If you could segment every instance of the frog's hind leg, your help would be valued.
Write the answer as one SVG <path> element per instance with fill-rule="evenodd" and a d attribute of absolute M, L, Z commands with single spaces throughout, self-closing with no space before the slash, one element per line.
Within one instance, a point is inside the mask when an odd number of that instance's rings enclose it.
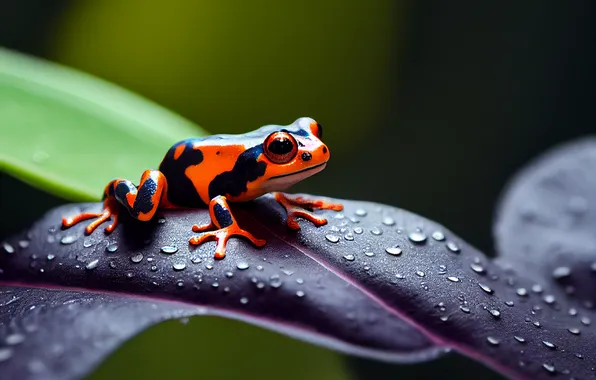
<path fill-rule="evenodd" d="M 120 207 L 124 207 L 134 218 L 144 222 L 152 219 L 160 204 L 163 195 L 167 188 L 167 182 L 165 177 L 160 171 L 154 170 L 146 170 L 142 176 L 138 187 L 128 180 L 122 179 L 117 179 L 110 182 L 105 188 L 103 196 L 104 208 L 102 212 L 96 213 L 84 212 L 71 217 L 63 218 L 62 223 L 63 227 L 68 228 L 82 221 L 90 219 L 96 219 L 85 228 L 86 234 L 90 234 L 101 224 L 112 218 L 112 223 L 107 226 L 105 230 L 108 233 L 112 232 L 115 228 L 118 222 L 118 215 Z"/>
<path fill-rule="evenodd" d="M 217 196 L 210 201 L 209 210 L 211 222 L 203 226 L 195 225 L 191 226 L 194 232 L 205 232 L 204 234 L 197 237 L 190 238 L 189 243 L 193 245 L 199 245 L 205 242 L 216 240 L 217 244 L 214 256 L 217 259 L 223 259 L 226 254 L 226 244 L 230 237 L 235 236 L 241 236 L 252 242 L 255 246 L 260 247 L 265 245 L 267 241 L 256 238 L 249 232 L 239 227 L 239 226 L 232 214 L 226 199 L 224 196 Z"/>

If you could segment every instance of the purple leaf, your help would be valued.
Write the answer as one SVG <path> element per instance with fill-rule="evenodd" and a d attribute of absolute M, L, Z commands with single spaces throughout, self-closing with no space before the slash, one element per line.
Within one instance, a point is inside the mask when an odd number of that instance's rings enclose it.
<path fill-rule="evenodd" d="M 541 269 L 551 259 L 530 252 L 536 242 L 550 239 L 568 225 L 557 225 L 544 229 L 529 229 L 516 218 L 506 219 L 503 211 L 498 235 L 503 256 L 494 262 L 443 227 L 414 213 L 379 204 L 338 200 L 345 205 L 344 213 L 324 212 L 330 223 L 320 229 L 301 221 L 302 230 L 296 234 L 285 230 L 283 209 L 268 196 L 234 209 L 239 222 L 258 237 L 268 239 L 267 247 L 258 250 L 240 239 L 231 239 L 225 260 L 213 261 L 214 243 L 189 249 L 190 225 L 208 221 L 206 210 L 166 212 L 155 223 L 143 224 L 126 220 L 107 238 L 100 232 L 84 238 L 81 225 L 62 232 L 58 227 L 62 215 L 75 213 L 80 206 L 99 210 L 99 204 L 72 205 L 53 210 L 28 232 L 10 240 L 0 256 L 1 280 L 6 285 L 23 285 L 127 294 L 122 298 L 141 296 L 153 303 L 166 302 L 174 311 L 201 305 L 204 312 L 237 318 L 351 354 L 395 362 L 428 360 L 438 356 L 445 346 L 475 359 L 509 377 L 522 379 L 573 378 L 594 378 L 596 343 L 595 312 L 578 296 L 568 296 L 548 272 Z M 12 363 L 26 360 L 16 353 L 2 363 L 0 369 L 23 379 L 27 372 L 17 372 L 18 366 Z M 116 343 L 86 361 L 88 371 L 115 347 Z M 529 169 L 521 178 L 534 178 L 536 172 L 556 171 L 547 164 Z M 594 284 L 586 286 L 587 278 L 576 283 L 576 294 L 589 294 Z M 572 186 L 560 188 L 561 193 L 576 191 L 589 198 L 591 181 L 581 191 Z M 62 371 L 62 378 L 82 373 L 80 368 Z M 569 267 L 584 256 L 566 255 Z M 142 328 L 112 338 L 121 342 Z M 504 202 L 517 215 L 519 203 Z M 588 217 L 568 220 L 589 225 Z M 568 157 L 578 151 L 577 147 L 562 151 Z M 43 328 L 61 330 L 50 322 Z M 572 168 L 581 165 L 567 157 Z M 576 248 L 585 246 L 576 236 Z M 594 150 L 593 145 L 582 145 L 583 149 Z M 72 344 L 58 337 L 57 343 Z M 521 197 L 522 206 L 530 201 Z M 62 358 L 65 368 L 70 360 Z"/>
<path fill-rule="evenodd" d="M 99 209 L 99 204 L 64 206 L 51 211 L 29 230 L 0 246 L 0 283 L 15 286 L 30 286 L 54 289 L 26 289 L 31 299 L 43 298 L 53 305 L 47 316 L 47 323 L 39 323 L 58 344 L 72 348 L 87 347 L 84 354 L 53 357 L 41 355 L 48 336 L 33 334 L 26 338 L 31 346 L 20 353 L 15 352 L 0 363 L 0 373 L 12 373 L 20 379 L 51 378 L 49 372 L 36 377 L 25 364 L 35 357 L 49 368 L 61 362 L 53 374 L 56 379 L 75 378 L 91 369 L 121 343 L 150 325 L 174 315 L 218 315 L 239 319 L 353 355 L 395 362 L 415 362 L 436 357 L 444 351 L 416 329 L 379 305 L 376 301 L 297 250 L 295 237 L 284 230 L 277 236 L 256 221 L 244 210 L 237 210 L 237 217 L 241 224 L 249 225 L 254 234 L 269 241 L 265 248 L 257 249 L 239 239 L 230 239 L 227 258 L 220 261 L 213 260 L 214 242 L 197 248 L 188 245 L 191 224 L 208 220 L 208 211 L 169 212 L 152 223 L 138 223 L 125 217 L 116 231 L 107 237 L 99 230 L 87 237 L 82 233 L 85 223 L 63 231 L 59 227 L 62 216 L 77 212 L 81 208 Z M 75 301 L 77 292 L 56 289 L 84 290 L 78 296 L 84 299 L 103 296 L 88 291 L 108 293 L 114 309 L 131 302 L 145 308 L 159 305 L 159 311 L 144 323 L 135 324 L 139 310 L 116 313 L 103 309 L 100 301 L 85 303 L 77 308 L 83 313 L 95 314 L 102 309 L 103 326 L 118 323 L 130 324 L 130 329 L 102 332 L 102 325 L 96 326 L 93 350 L 75 334 L 60 336 L 71 321 L 62 317 L 63 302 L 64 296 Z M 20 326 L 23 316 L 0 305 L 0 321 Z M 0 337 L 0 342 L 9 334 L 27 334 L 21 327 Z M 21 308 L 26 311 L 30 305 L 26 302 Z"/>
<path fill-rule="evenodd" d="M 591 309 L 596 301 L 596 219 L 596 138 L 589 138 L 563 145 L 539 158 L 514 178 L 500 205 L 498 217 L 495 227 L 495 234 L 503 262 L 512 263 L 546 280 L 559 297 L 567 297 Z"/>

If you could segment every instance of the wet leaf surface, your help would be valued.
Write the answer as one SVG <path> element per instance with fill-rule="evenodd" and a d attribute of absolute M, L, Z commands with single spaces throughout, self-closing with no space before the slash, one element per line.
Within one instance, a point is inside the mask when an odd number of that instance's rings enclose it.
<path fill-rule="evenodd" d="M 219 262 L 213 259 L 214 242 L 197 248 L 188 245 L 191 224 L 206 222 L 209 214 L 204 210 L 165 213 L 152 223 L 139 223 L 125 217 L 117 230 L 106 238 L 101 229 L 88 237 L 83 234 L 84 223 L 67 230 L 60 229 L 61 216 L 77 212 L 80 208 L 100 209 L 99 203 L 66 206 L 53 210 L 31 229 L 5 243 L 0 249 L 1 278 L 4 284 L 111 292 L 111 297 L 119 297 L 114 293 L 124 293 L 123 302 L 133 296 L 141 296 L 150 304 L 167 303 L 172 310 L 181 313 L 196 304 L 195 314 L 220 315 L 243 320 L 347 353 L 389 361 L 408 362 L 424 360 L 435 357 L 443 351 L 416 329 L 394 315 L 348 282 L 319 265 L 291 244 L 297 244 L 295 235 L 280 227 L 274 233 L 251 217 L 248 209 L 237 209 L 237 219 L 245 225 L 250 225 L 252 233 L 269 241 L 264 249 L 255 249 L 243 240 L 232 239 L 228 246 L 228 256 Z M 16 355 L 0 363 L 0 371 L 22 370 Z M 57 336 L 68 323 L 57 316 L 46 328 L 55 329 Z M 147 327 L 142 325 L 132 331 L 122 331 L 121 341 Z M 60 357 L 62 363 L 72 358 L 74 366 L 80 367 L 83 358 Z M 97 350 L 107 355 L 115 346 L 104 345 Z M 101 355 L 87 357 L 90 365 L 101 359 Z M 65 290 L 42 290 L 60 296 Z M 78 347 L 82 342 L 71 341 L 62 343 Z M 30 360 L 31 351 L 24 360 Z M 395 340 L 394 335 L 404 339 Z"/>
<path fill-rule="evenodd" d="M 583 226 L 567 248 L 575 252 L 564 257 L 572 273 L 591 266 L 574 266 L 584 258 L 595 257 L 578 236 L 590 236 L 590 222 L 593 218 L 594 179 L 587 179 L 596 148 L 593 143 L 583 143 L 555 152 L 518 178 L 509 194 L 526 191 L 535 199 L 513 198 L 517 203 L 505 200 L 497 231 L 501 255 L 495 262 L 440 225 L 415 214 L 388 206 L 365 202 L 343 201 L 345 212 L 320 212 L 328 217 L 330 223 L 317 229 L 305 221 L 297 234 L 286 230 L 282 210 L 269 196 L 233 209 L 240 223 L 257 236 L 269 240 L 266 248 L 258 249 L 239 239 L 231 239 L 225 260 L 213 261 L 214 242 L 197 248 L 187 245 L 191 224 L 208 222 L 206 210 L 164 212 L 153 223 L 143 224 L 126 219 L 112 235 L 105 237 L 100 230 L 87 238 L 81 233 L 86 223 L 64 231 L 59 229 L 60 216 L 77 212 L 79 208 L 99 209 L 99 204 L 68 205 L 50 212 L 30 230 L 6 242 L 0 255 L 3 284 L 92 290 L 98 292 L 124 293 L 123 297 L 143 296 L 150 303 L 166 303 L 176 310 L 202 305 L 201 312 L 236 318 L 351 354 L 396 362 L 428 360 L 438 356 L 444 346 L 477 360 L 508 377 L 529 379 L 568 378 L 582 379 L 595 377 L 596 315 L 587 296 L 592 288 L 587 276 L 577 281 L 572 295 L 553 280 L 551 256 L 540 255 L 543 246 L 534 242 L 551 242 L 571 224 Z M 525 205 L 533 205 L 556 217 L 566 195 L 589 198 L 581 220 L 566 216 L 567 224 L 553 224 L 543 229 L 507 217 L 510 208 L 516 216 Z M 539 201 L 543 195 L 531 188 L 541 173 L 564 173 L 576 180 L 562 176 L 553 195 L 545 191 L 547 206 Z M 6 372 L 25 367 L 13 364 L 27 359 L 14 353 L 1 364 Z M 91 367 L 112 349 L 105 349 L 87 364 Z M 58 328 L 51 323 L 43 328 Z M 121 341 L 131 335 L 122 334 Z"/>
<path fill-rule="evenodd" d="M 560 297 L 568 296 L 592 310 L 596 299 L 596 215 L 596 138 L 589 138 L 563 145 L 537 159 L 518 175 L 513 180 L 501 203 L 495 229 L 499 251 L 502 252 L 502 260 L 519 266 L 552 284 Z"/>

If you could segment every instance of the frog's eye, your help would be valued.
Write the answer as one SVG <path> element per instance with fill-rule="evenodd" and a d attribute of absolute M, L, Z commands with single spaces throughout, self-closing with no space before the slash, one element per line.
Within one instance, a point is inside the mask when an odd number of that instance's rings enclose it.
<path fill-rule="evenodd" d="M 298 151 L 297 143 L 294 137 L 288 133 L 284 132 L 274 132 L 265 139 L 264 146 L 264 152 L 268 159 L 274 163 L 279 164 L 287 163 L 294 159 Z"/>
<path fill-rule="evenodd" d="M 311 133 L 316 136 L 318 137 L 316 138 L 322 139 L 323 129 L 322 125 L 319 123 L 315 121 L 313 121 L 310 125 Z"/>

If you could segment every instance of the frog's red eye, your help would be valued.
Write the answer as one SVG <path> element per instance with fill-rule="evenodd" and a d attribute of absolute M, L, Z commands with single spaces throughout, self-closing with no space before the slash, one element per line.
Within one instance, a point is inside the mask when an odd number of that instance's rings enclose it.
<path fill-rule="evenodd" d="M 310 125 L 311 133 L 316 136 L 320 139 L 322 139 L 323 129 L 322 125 L 319 123 L 315 121 L 313 121 Z"/>
<path fill-rule="evenodd" d="M 297 143 L 294 137 L 285 132 L 274 132 L 265 139 L 264 146 L 264 152 L 269 160 L 277 164 L 283 164 L 289 162 L 296 157 L 298 150 Z"/>

